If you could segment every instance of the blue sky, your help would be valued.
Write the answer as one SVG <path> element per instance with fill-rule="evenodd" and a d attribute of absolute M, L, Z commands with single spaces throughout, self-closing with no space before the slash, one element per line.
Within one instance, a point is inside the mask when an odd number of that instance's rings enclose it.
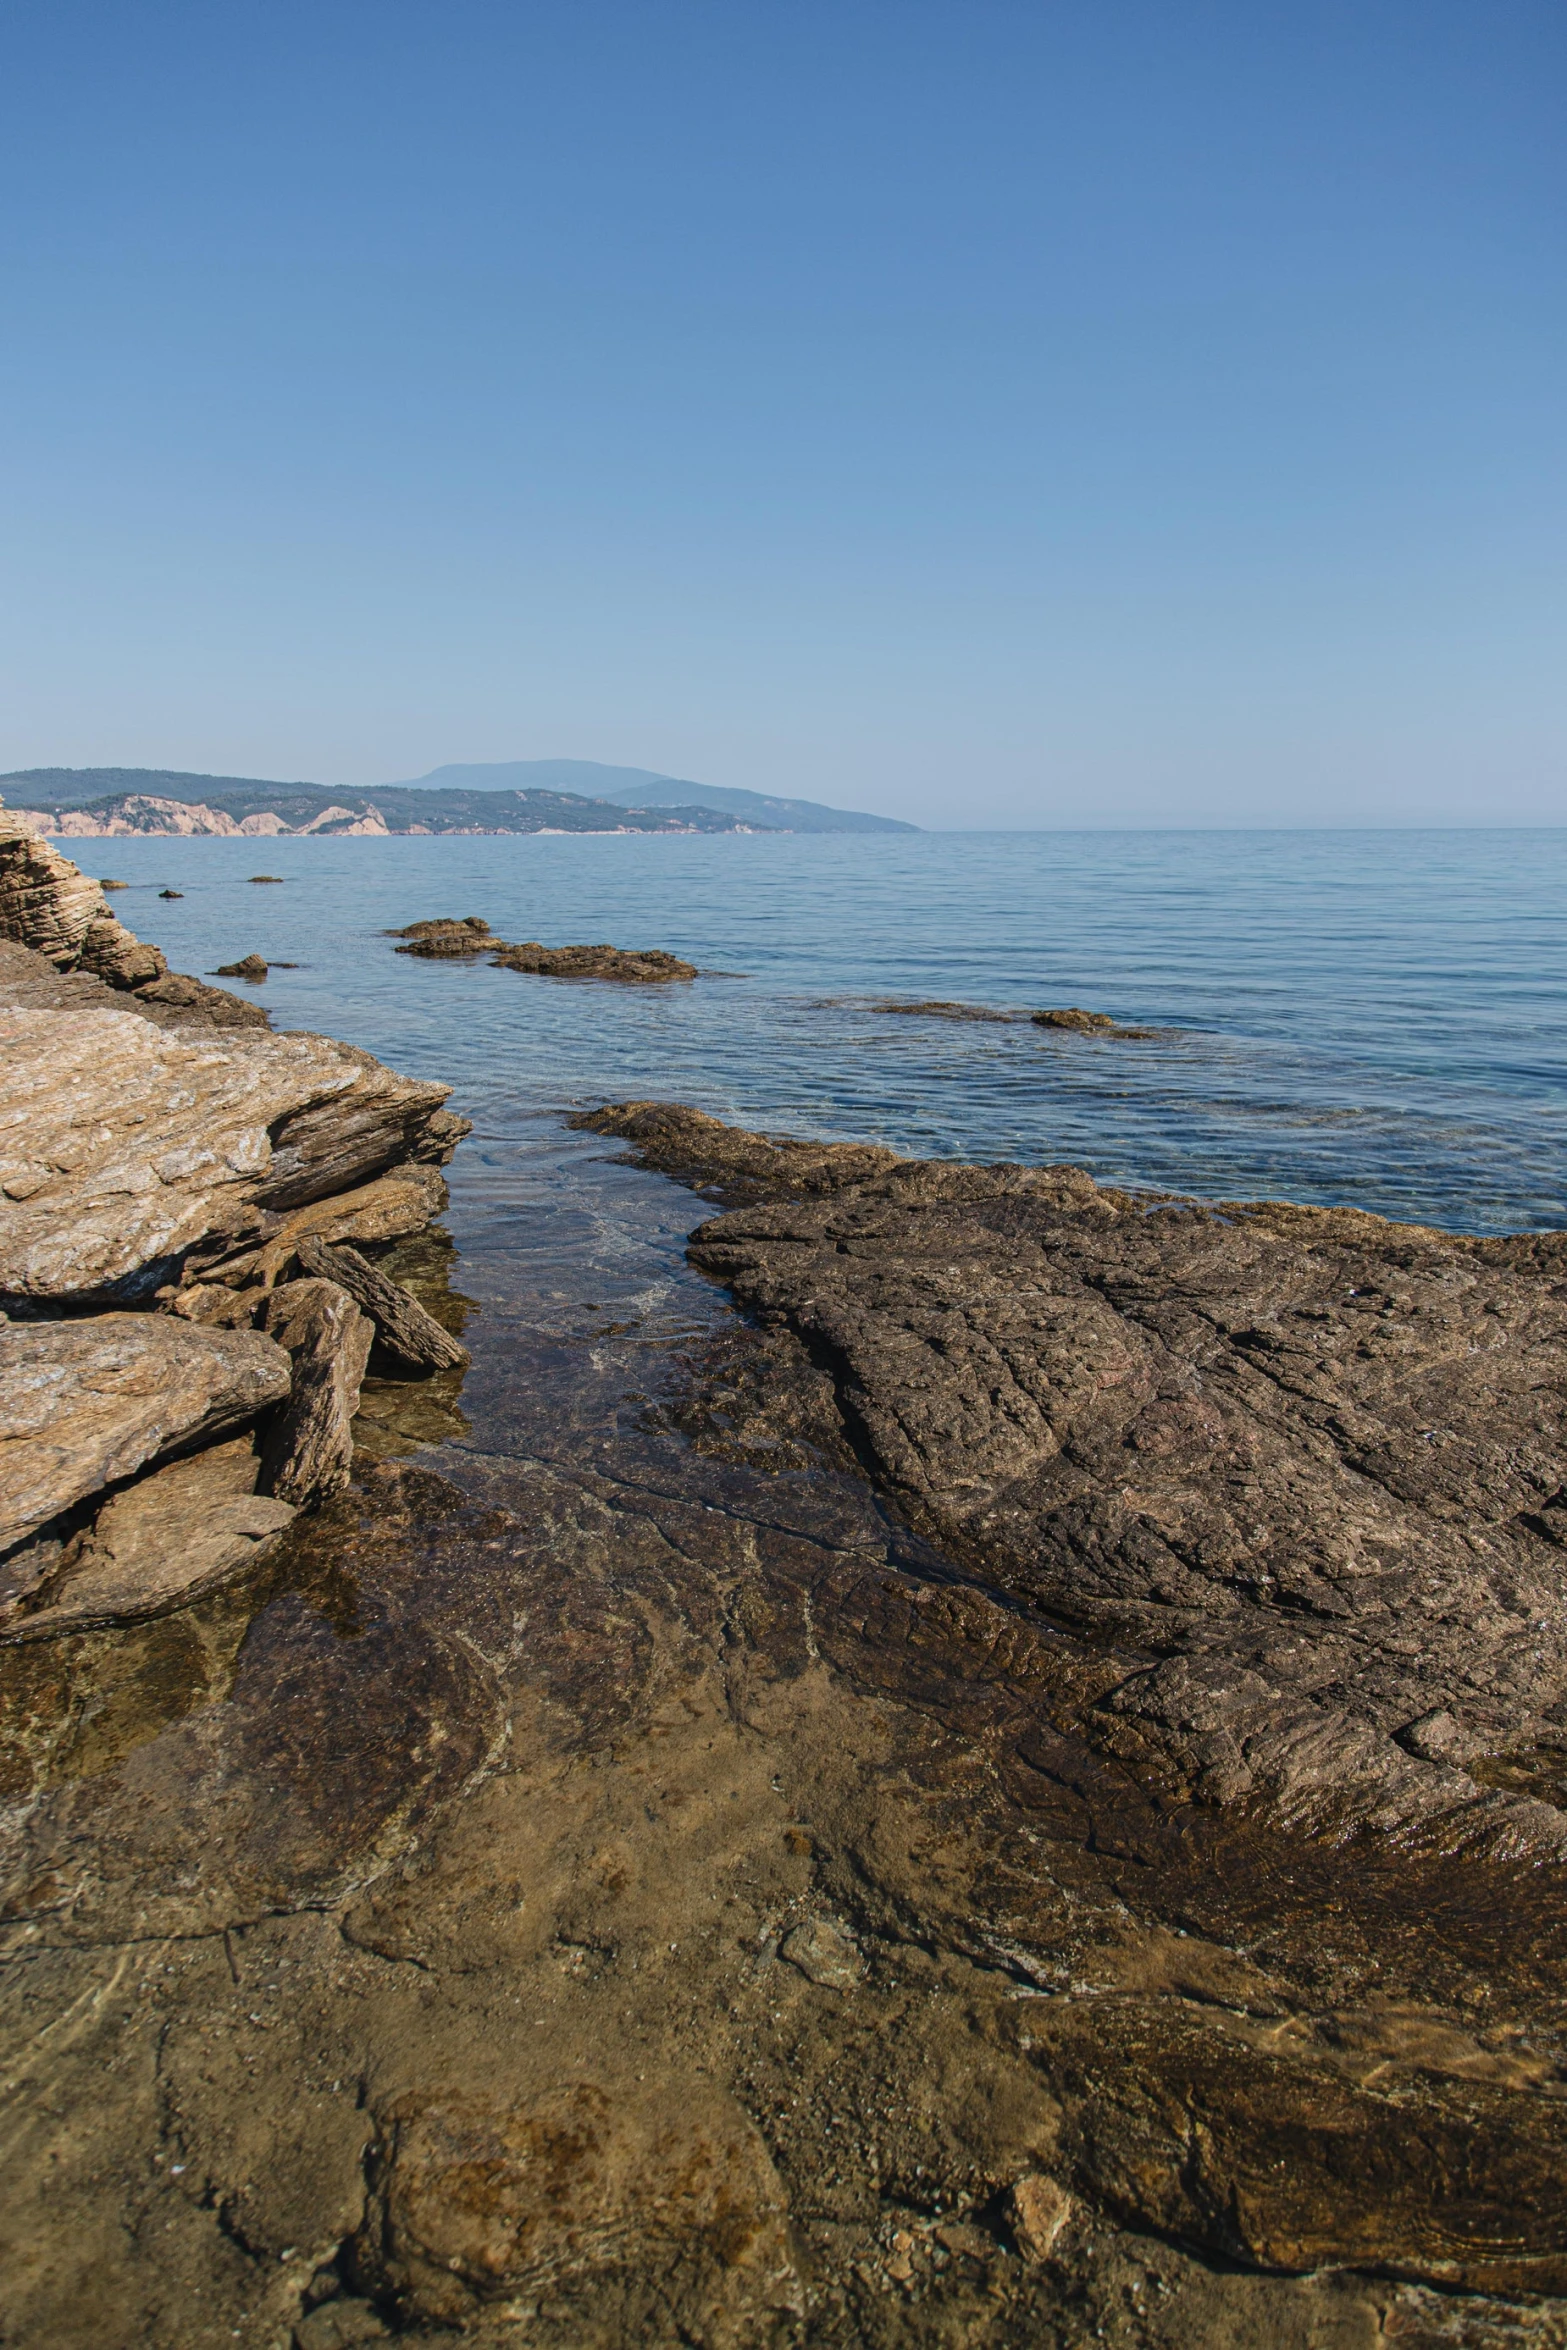
<path fill-rule="evenodd" d="M 684 0 L 52 3 L 10 13 L 0 42 L 2 590 L 0 764 L 148 764 L 366 785 L 446 762 L 576 755 L 863 806 L 939 824 L 1567 822 L 1562 103 L 1567 15 L 1532 0 L 1072 0 Z"/>

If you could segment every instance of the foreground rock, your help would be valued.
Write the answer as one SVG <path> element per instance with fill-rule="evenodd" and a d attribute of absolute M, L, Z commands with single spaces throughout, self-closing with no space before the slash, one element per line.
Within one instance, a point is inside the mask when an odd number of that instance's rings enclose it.
<path fill-rule="evenodd" d="M 352 1424 L 371 1347 L 373 1327 L 345 1290 L 330 1280 L 304 1278 L 273 1289 L 267 1308 L 267 1330 L 292 1358 L 292 1377 L 288 1405 L 268 1434 L 261 1478 L 263 1490 L 297 1507 L 316 1506 L 349 1484 L 353 1451 Z"/>
<path fill-rule="evenodd" d="M 687 1113 L 635 1103 L 582 1122 L 633 1141 L 640 1157 L 699 1185 L 783 1199 L 702 1226 L 691 1259 L 832 1377 L 843 1431 L 915 1525 L 1058 1625 L 1090 1633 L 1096 1662 L 1066 1668 L 1050 1707 L 1187 1801 L 1263 1805 L 1295 1825 L 1340 1833 L 1357 1824 L 1524 1852 L 1567 1851 L 1567 1819 L 1552 1805 L 1486 1788 L 1484 1758 L 1534 1746 L 1567 1751 L 1567 1503 L 1567 1235 L 1475 1241 L 1346 1212 L 1268 1205 L 1224 1209 L 1103 1189 L 1077 1170 L 908 1163 L 865 1172 L 845 1150 L 808 1155 Z"/>
<path fill-rule="evenodd" d="M 442 1109 L 449 1088 L 404 1079 L 355 1049 L 309 1035 L 174 1036 L 124 1012 L 64 1013 L 0 1010 L 0 1296 L 13 1302 L 150 1300 L 198 1244 L 217 1240 L 219 1255 L 268 1238 L 288 1210 L 342 1192 L 406 1161 L 432 1166 L 447 1159 L 467 1125 Z"/>
<path fill-rule="evenodd" d="M 178 1448 L 210 1440 L 248 1421 L 289 1394 L 289 1358 L 269 1338 L 250 1332 L 206 1330 L 157 1314 L 109 1314 L 88 1319 L 0 1326 L 0 1552 L 9 1549 L 72 1505 Z"/>
<path fill-rule="evenodd" d="M 0 1639 L 28 1641 L 99 1626 L 144 1621 L 190 1605 L 248 1569 L 297 1514 L 290 1502 L 254 1493 L 259 1462 L 249 1436 L 214 1446 L 145 1476 L 103 1505 L 90 1525 L 62 1547 L 58 1560 L 31 1588 L 0 1606 Z"/>
<path fill-rule="evenodd" d="M 300 1239 L 295 1252 L 304 1273 L 338 1284 L 374 1322 L 378 1344 L 410 1367 L 420 1370 L 454 1369 L 468 1363 L 468 1352 L 409 1293 L 379 1271 L 350 1245 L 330 1246 L 312 1238 Z"/>

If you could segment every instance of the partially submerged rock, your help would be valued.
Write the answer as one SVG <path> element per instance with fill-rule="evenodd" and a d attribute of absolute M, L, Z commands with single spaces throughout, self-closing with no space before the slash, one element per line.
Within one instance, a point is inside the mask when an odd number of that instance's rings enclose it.
<path fill-rule="evenodd" d="M 1027 1019 L 1030 1015 L 959 1002 L 935 999 L 911 1001 L 892 1000 L 874 1003 L 870 1010 L 880 1014 L 986 1024 L 1011 1024 Z"/>
<path fill-rule="evenodd" d="M 193 1603 L 249 1567 L 297 1514 L 291 1503 L 254 1493 L 259 1461 L 247 1435 L 154 1470 L 106 1502 L 90 1525 L 64 1546 L 57 1564 L 31 1589 L 0 1607 L 0 1639 L 24 1642 L 97 1626 L 142 1621 Z"/>
<path fill-rule="evenodd" d="M 1144 1039 L 1155 1035 L 1157 1031 L 1144 1027 L 1119 1025 L 1110 1015 L 1086 1010 L 1080 1007 L 1038 1009 L 1031 1016 L 1033 1024 L 1041 1027 L 1081 1034 L 1126 1039 Z"/>
<path fill-rule="evenodd" d="M 591 979 L 623 984 L 658 984 L 697 978 L 697 967 L 661 950 L 622 950 L 606 943 L 547 948 L 534 941 L 502 947 L 494 959 L 498 966 L 516 971 L 573 980 Z"/>
<path fill-rule="evenodd" d="M 265 1217 L 341 1191 L 406 1160 L 444 1161 L 467 1126 L 441 1109 L 449 1089 L 400 1078 L 365 1054 L 311 1035 L 173 1036 L 127 1013 L 0 1012 L 0 1294 L 15 1301 L 148 1299 L 197 1244 L 216 1234 L 232 1249 L 249 1233 L 265 1238 Z"/>
<path fill-rule="evenodd" d="M 846 1434 L 914 1524 L 982 1576 L 1092 1640 L 1047 1702 L 1097 1743 L 1200 1802 L 1261 1804 L 1297 1825 L 1342 1832 L 1359 1823 L 1526 1852 L 1567 1852 L 1567 1817 L 1529 1798 L 1489 1792 L 1451 1757 L 1567 1742 L 1567 1623 L 1560 1604 L 1567 1537 L 1567 1234 L 1478 1241 L 1347 1212 L 1270 1205 L 1225 1209 L 1107 1190 L 1077 1170 L 905 1163 L 857 1177 L 847 1156 L 802 1162 L 769 1137 L 715 1132 L 694 1113 L 632 1105 L 585 1120 L 682 1179 L 791 1199 L 708 1222 L 692 1239 L 691 1260 L 830 1371 Z M 1440 1756 L 1422 1729 L 1438 1711 L 1454 1719 Z"/>
<path fill-rule="evenodd" d="M 315 1506 L 349 1484 L 353 1449 L 351 1427 L 372 1342 L 373 1327 L 344 1289 L 332 1281 L 307 1278 L 281 1285 L 272 1292 L 266 1314 L 267 1330 L 292 1358 L 292 1380 L 287 1407 L 267 1436 L 260 1481 L 264 1491 L 298 1507 Z"/>
<path fill-rule="evenodd" d="M 499 944 L 490 933 L 488 924 L 477 917 L 461 918 L 436 918 L 419 921 L 387 934 L 407 942 L 394 950 L 401 954 L 427 959 L 467 959 L 492 950 Z"/>
<path fill-rule="evenodd" d="M 458 1368 L 469 1360 L 468 1351 L 439 1324 L 412 1295 L 369 1263 L 357 1250 L 345 1244 L 333 1247 L 308 1236 L 298 1243 L 296 1253 L 304 1273 L 337 1283 L 375 1323 L 377 1343 L 409 1366 L 422 1370 Z"/>
<path fill-rule="evenodd" d="M 254 952 L 229 965 L 218 967 L 218 976 L 237 976 L 254 983 L 262 982 L 268 977 L 268 964 L 263 957 Z"/>
<path fill-rule="evenodd" d="M 131 1475 L 175 1449 L 193 1447 L 246 1424 L 290 1392 L 288 1356 L 271 1339 L 252 1332 L 199 1328 L 168 1316 L 114 1313 L 89 1319 L 0 1325 L 0 1552 L 12 1547 L 85 1497 Z"/>
<path fill-rule="evenodd" d="M 812 1142 L 784 1135 L 763 1135 L 732 1128 L 698 1110 L 682 1105 L 632 1101 L 573 1116 L 566 1122 L 574 1129 L 615 1136 L 633 1144 L 637 1161 L 732 1204 L 783 1195 L 806 1197 L 831 1193 L 891 1171 L 901 1163 L 897 1153 L 884 1146 Z"/>

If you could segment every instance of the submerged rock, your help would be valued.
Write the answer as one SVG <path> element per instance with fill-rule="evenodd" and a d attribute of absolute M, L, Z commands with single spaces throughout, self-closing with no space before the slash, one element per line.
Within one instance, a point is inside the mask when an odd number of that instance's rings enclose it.
<path fill-rule="evenodd" d="M 901 1163 L 897 1153 L 884 1146 L 814 1142 L 784 1135 L 761 1135 L 730 1127 L 690 1106 L 634 1101 L 576 1115 L 566 1121 L 574 1129 L 618 1137 L 633 1144 L 637 1161 L 731 1204 L 776 1196 L 828 1194 L 891 1171 Z"/>
<path fill-rule="evenodd" d="M 217 1445 L 150 1473 L 105 1503 L 91 1525 L 64 1546 L 57 1564 L 34 1588 L 0 1608 L 0 1639 L 33 1640 L 94 1626 L 142 1621 L 194 1603 L 249 1566 L 292 1520 L 296 1511 L 287 1501 L 255 1494 L 258 1460 L 250 1437 Z"/>
<path fill-rule="evenodd" d="M 1567 1625 L 1561 1598 L 1567 1530 L 1561 1467 L 1567 1436 L 1567 1234 L 1480 1241 L 1345 1212 L 1265 1205 L 1222 1209 L 1107 1190 L 1077 1170 L 906 1163 L 856 1180 L 848 1157 L 794 1166 L 771 1137 L 710 1133 L 692 1113 L 633 1106 L 586 1121 L 688 1180 L 795 1196 L 705 1224 L 692 1239 L 691 1260 L 830 1370 L 846 1435 L 915 1525 L 981 1574 L 1096 1643 L 1101 1662 L 1052 1700 L 1059 1717 L 1199 1802 L 1262 1804 L 1298 1826 L 1342 1831 L 1357 1823 L 1534 1853 L 1567 1853 L 1567 1816 L 1528 1797 L 1489 1790 L 1451 1758 L 1567 1739 Z M 1441 1710 L 1463 1743 L 1422 1730 Z"/>
<path fill-rule="evenodd" d="M 1027 1014 L 937 999 L 912 1001 L 892 1000 L 874 1003 L 870 1010 L 880 1014 L 988 1024 L 1011 1024 L 1030 1018 Z"/>
<path fill-rule="evenodd" d="M 251 1332 L 205 1329 L 162 1315 L 118 1313 L 83 1319 L 0 1326 L 0 1551 L 23 1540 L 84 1497 L 129 1476 L 172 1450 L 210 1440 L 248 1422 L 289 1393 L 289 1358 L 271 1339 Z"/>

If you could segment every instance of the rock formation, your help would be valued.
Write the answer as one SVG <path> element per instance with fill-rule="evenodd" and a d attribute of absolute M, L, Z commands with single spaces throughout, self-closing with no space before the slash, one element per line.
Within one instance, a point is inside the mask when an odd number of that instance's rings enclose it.
<path fill-rule="evenodd" d="M 1052 1712 L 1189 1801 L 1263 1806 L 1294 1825 L 1341 1833 L 1359 1824 L 1506 1851 L 1567 1854 L 1567 1816 L 1529 1797 L 1486 1788 L 1483 1757 L 1533 1743 L 1567 1749 L 1567 1619 L 1562 1606 L 1567 1408 L 1567 1234 L 1479 1241 L 1348 1212 L 1267 1204 L 1225 1208 L 1104 1189 L 1077 1170 L 905 1163 L 867 1167 L 842 1146 L 817 1150 L 723 1128 L 695 1113 L 634 1103 L 578 1122 L 632 1140 L 643 1160 L 729 1196 L 775 1201 L 705 1224 L 691 1242 L 691 1259 L 832 1379 L 843 1432 L 908 1518 L 952 1556 L 1088 1646 L 1063 1659 Z"/>
<path fill-rule="evenodd" d="M 697 978 L 697 967 L 661 950 L 625 950 L 606 944 L 546 948 L 537 942 L 511 944 L 492 935 L 484 921 L 470 917 L 425 919 L 386 934 L 404 941 L 395 952 L 420 959 L 471 959 L 486 952 L 496 966 L 521 972 L 567 979 L 601 980 L 622 984 L 660 984 Z"/>
<path fill-rule="evenodd" d="M 1159 1033 L 1149 1028 L 1119 1025 L 1110 1015 L 1085 1010 L 1079 1007 L 1040 1009 L 1031 1015 L 1033 1024 L 1045 1028 L 1082 1034 L 1125 1039 L 1144 1039 Z"/>
<path fill-rule="evenodd" d="M 468 1126 L 443 1108 L 449 1088 L 403 1079 L 361 1051 L 314 1035 L 271 1035 L 261 1013 L 236 1032 L 224 993 L 168 972 L 161 956 L 104 916 L 98 887 L 13 819 L 0 839 L 0 1227 L 0 1325 L 0 1637 L 22 1639 L 166 1612 L 238 1571 L 304 1507 L 316 1505 L 348 1481 L 359 1387 L 377 1327 L 402 1362 L 427 1369 L 467 1359 L 420 1306 L 353 1249 L 340 1262 L 347 1286 L 298 1263 L 300 1245 L 379 1245 L 423 1230 L 446 1202 L 439 1170 Z M 160 1469 L 176 1451 L 196 1458 Z"/>

